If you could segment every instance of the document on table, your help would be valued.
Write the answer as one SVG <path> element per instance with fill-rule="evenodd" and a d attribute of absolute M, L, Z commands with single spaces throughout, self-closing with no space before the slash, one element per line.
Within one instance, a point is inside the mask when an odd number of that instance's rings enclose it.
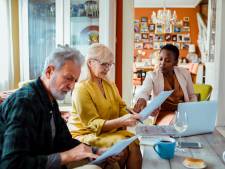
<path fill-rule="evenodd" d="M 141 116 L 141 120 L 143 120 L 147 119 L 149 115 L 161 105 L 168 97 L 172 94 L 173 90 L 169 90 L 171 91 L 162 91 L 160 94 L 150 101 L 150 103 L 138 114 Z"/>
<path fill-rule="evenodd" d="M 137 136 L 133 136 L 133 137 L 126 139 L 124 139 L 120 141 L 115 144 L 105 152 L 101 155 L 95 160 L 90 163 L 94 164 L 98 164 L 102 162 L 106 159 L 111 156 L 113 156 L 117 155 L 121 152 L 130 144 L 139 137 Z"/>
<path fill-rule="evenodd" d="M 142 126 L 137 126 L 135 130 L 136 131 L 136 135 L 145 136 L 143 137 L 148 136 L 160 136 L 165 135 L 174 136 L 178 134 L 174 127 L 171 125 L 160 126 L 152 125 L 140 125 Z"/>

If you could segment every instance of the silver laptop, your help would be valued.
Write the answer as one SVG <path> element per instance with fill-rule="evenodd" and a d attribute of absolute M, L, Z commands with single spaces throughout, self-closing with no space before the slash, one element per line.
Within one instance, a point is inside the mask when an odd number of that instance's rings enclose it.
<path fill-rule="evenodd" d="M 181 134 L 181 136 L 187 136 L 200 134 L 209 133 L 214 131 L 216 119 L 217 111 L 217 102 L 215 101 L 202 101 L 200 102 L 191 102 L 179 103 L 178 106 L 178 111 L 187 113 L 188 121 L 188 127 L 186 131 Z"/>

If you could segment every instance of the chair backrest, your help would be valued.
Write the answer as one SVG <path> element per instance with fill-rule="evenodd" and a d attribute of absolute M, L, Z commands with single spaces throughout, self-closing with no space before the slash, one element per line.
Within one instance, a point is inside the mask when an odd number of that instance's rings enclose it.
<path fill-rule="evenodd" d="M 207 84 L 196 84 L 192 85 L 194 86 L 194 92 L 195 94 L 199 94 L 200 96 L 198 100 L 201 101 L 205 101 L 210 100 L 210 98 L 212 91 L 212 86 Z"/>

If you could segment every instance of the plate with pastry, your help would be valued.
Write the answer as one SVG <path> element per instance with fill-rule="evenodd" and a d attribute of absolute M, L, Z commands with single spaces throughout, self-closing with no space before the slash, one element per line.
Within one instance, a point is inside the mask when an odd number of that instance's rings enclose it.
<path fill-rule="evenodd" d="M 183 162 L 183 165 L 188 168 L 193 169 L 202 169 L 206 167 L 207 166 L 204 160 L 190 157 L 186 157 Z"/>

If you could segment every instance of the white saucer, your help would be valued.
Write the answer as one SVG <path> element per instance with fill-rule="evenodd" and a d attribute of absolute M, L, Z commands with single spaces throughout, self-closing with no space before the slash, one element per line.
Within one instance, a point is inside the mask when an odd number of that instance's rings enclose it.
<path fill-rule="evenodd" d="M 203 166 L 190 166 L 184 163 L 184 162 L 183 160 L 183 164 L 186 168 L 195 169 L 203 169 L 207 167 L 206 163 L 205 162 Z"/>

